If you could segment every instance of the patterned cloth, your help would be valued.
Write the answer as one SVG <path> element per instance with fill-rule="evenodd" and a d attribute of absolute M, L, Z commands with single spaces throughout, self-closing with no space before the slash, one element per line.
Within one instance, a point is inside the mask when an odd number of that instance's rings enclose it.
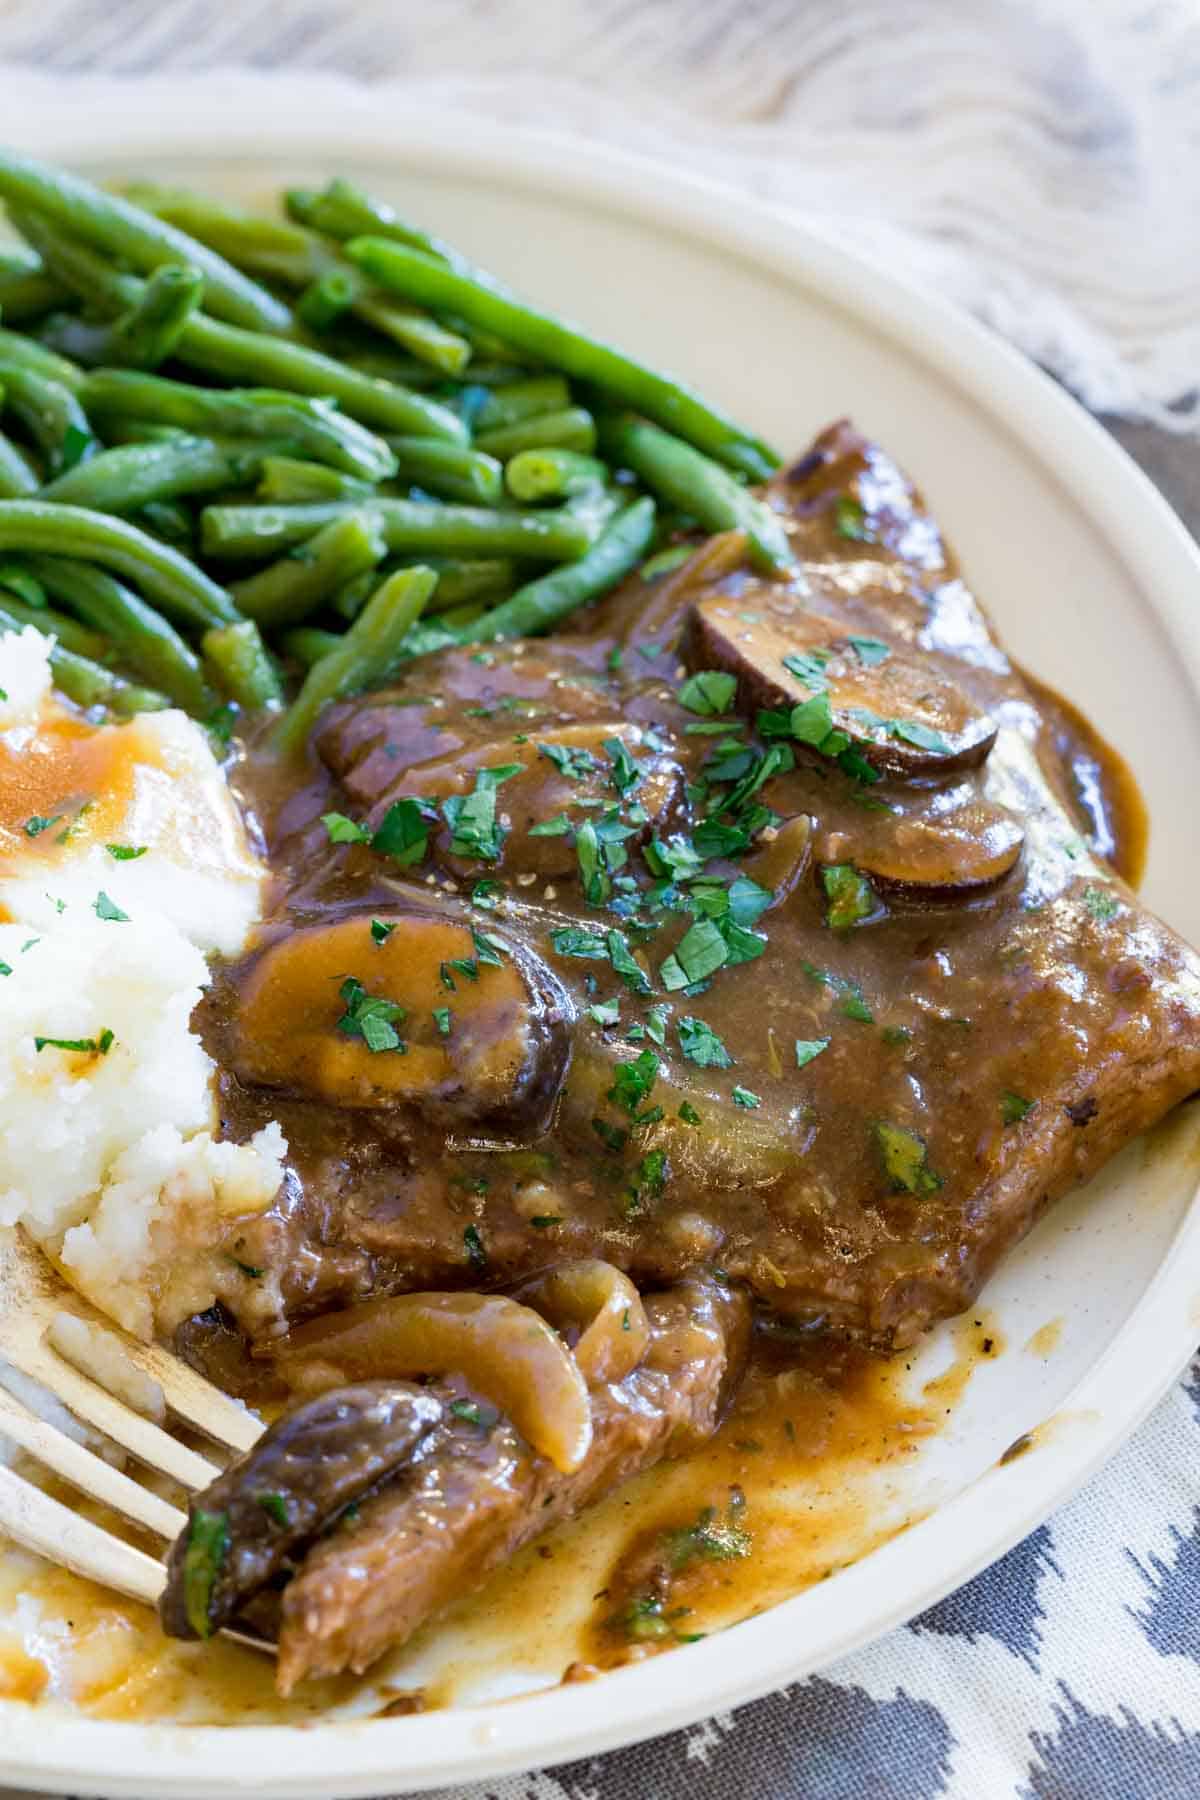
<path fill-rule="evenodd" d="M 128 74 L 229 66 L 331 70 L 365 80 L 416 78 L 487 112 L 573 125 L 693 159 L 813 210 L 813 167 L 825 186 L 825 209 L 848 236 L 880 241 L 987 317 L 1104 409 L 1194 427 L 1197 401 L 1171 411 L 1200 366 L 1200 106 L 1200 27 L 1192 0 L 1061 0 L 595 0 L 340 0 L 1 0 L 0 55 L 46 70 Z M 984 1574 L 878 1644 L 781 1693 L 652 1743 L 551 1771 L 441 1793 L 440 1800 L 1034 1800 L 1197 1800 L 1200 1788 L 1200 1361 L 1132 1442 L 1080 1496 Z M 1114 428 L 1200 532 L 1200 446 L 1157 429 Z M 668 91 L 674 111 L 645 102 Z"/>

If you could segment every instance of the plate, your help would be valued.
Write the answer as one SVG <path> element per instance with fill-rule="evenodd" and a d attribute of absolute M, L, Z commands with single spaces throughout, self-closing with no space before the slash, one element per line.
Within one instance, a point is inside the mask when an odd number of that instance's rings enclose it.
<path fill-rule="evenodd" d="M 685 376 L 789 452 L 832 418 L 848 413 L 916 475 L 979 593 L 1019 658 L 1083 706 L 1132 763 L 1154 821 L 1144 894 L 1177 928 L 1200 941 L 1193 785 L 1200 749 L 1200 554 L 1158 493 L 1083 410 L 1003 343 L 904 282 L 741 194 L 617 153 L 538 134 L 427 115 L 337 82 L 207 78 L 193 82 L 51 87 L 23 77 L 28 116 L 7 131 L 25 147 L 103 177 L 147 172 L 242 198 L 341 171 L 392 198 L 522 289 Z M 0 1780 L 50 1790 L 207 1800 L 217 1791 L 290 1798 L 410 1792 L 590 1755 L 724 1710 L 835 1660 L 927 1607 L 1025 1536 L 1115 1451 L 1183 1367 L 1200 1333 L 1199 1119 L 1190 1107 L 1049 1216 L 991 1284 L 984 1299 L 1014 1349 L 979 1371 L 923 1479 L 923 1518 L 833 1578 L 716 1637 L 589 1682 L 453 1711 L 371 1722 L 220 1730 L 59 1720 L 0 1702 Z M 1020 1350 L 1051 1317 L 1062 1318 L 1059 1349 L 1041 1357 Z M 1033 1431 L 1031 1451 L 1001 1463 L 1004 1447 Z M 950 1338 L 937 1333 L 921 1359 L 933 1368 Z"/>

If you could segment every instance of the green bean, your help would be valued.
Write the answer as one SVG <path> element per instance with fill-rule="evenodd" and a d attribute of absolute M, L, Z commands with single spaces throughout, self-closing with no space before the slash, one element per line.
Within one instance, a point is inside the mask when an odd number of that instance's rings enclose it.
<path fill-rule="evenodd" d="M 475 425 L 480 430 L 492 430 L 519 423 L 532 417 L 564 411 L 571 406 L 571 396 L 566 381 L 560 375 L 544 375 L 519 379 L 486 396 L 475 417 Z M 471 370 L 471 381 L 476 380 L 476 370 Z"/>
<path fill-rule="evenodd" d="M 86 414 L 70 388 L 31 368 L 0 361 L 0 382 L 3 386 L 6 409 L 12 411 L 35 441 L 47 467 L 53 474 L 72 469 L 97 451 L 99 447 Z"/>
<path fill-rule="evenodd" d="M 33 609 L 44 610 L 48 607 L 48 598 L 44 587 L 25 562 L 18 560 L 5 560 L 0 563 L 0 587 Z"/>
<path fill-rule="evenodd" d="M 45 272 L 38 257 L 23 249 L 0 254 L 0 314 L 11 324 L 24 324 L 39 318 L 65 302 L 70 297 L 64 288 Z"/>
<path fill-rule="evenodd" d="M 204 555 L 216 558 L 255 558 L 277 552 L 300 542 L 334 519 L 362 509 L 378 520 L 389 550 L 414 554 L 429 552 L 470 557 L 500 554 L 554 562 L 577 558 L 587 549 L 592 536 L 587 523 L 567 514 L 565 509 L 503 511 L 378 497 L 360 508 L 353 501 L 288 507 L 208 506 L 201 515 L 201 544 Z"/>
<path fill-rule="evenodd" d="M 245 619 L 236 623 L 211 629 L 203 635 L 202 646 L 205 657 L 226 694 L 242 708 L 253 711 L 281 706 L 283 699 L 282 683 L 264 644 L 257 625 L 253 620 Z"/>
<path fill-rule="evenodd" d="M 611 459 L 632 469 L 661 500 L 694 516 L 709 532 L 740 528 L 747 534 L 755 562 L 771 571 L 793 567 L 795 559 L 781 521 L 766 504 L 740 485 L 725 469 L 687 443 L 651 424 L 627 415 L 605 422 L 604 442 Z"/>
<path fill-rule="evenodd" d="M 101 420 L 115 415 L 150 420 L 205 435 L 223 435 L 253 439 L 292 439 L 316 460 L 375 482 L 395 472 L 396 462 L 386 443 L 326 403 L 271 389 L 205 389 L 131 370 L 97 369 L 86 376 L 80 393 L 84 406 Z"/>
<path fill-rule="evenodd" d="M 257 500 L 270 504 L 293 504 L 329 500 L 362 498 L 371 495 L 371 484 L 317 463 L 284 455 L 263 457 L 261 476 L 256 492 Z"/>
<path fill-rule="evenodd" d="M 480 450 L 434 440 L 394 436 L 387 440 L 397 460 L 399 479 L 415 481 L 450 499 L 485 505 L 495 505 L 503 496 L 503 471 L 500 461 Z"/>
<path fill-rule="evenodd" d="M 504 558 L 465 560 L 431 555 L 421 558 L 389 565 L 385 573 L 392 573 L 395 567 L 414 566 L 431 567 L 438 576 L 438 585 L 426 610 L 431 614 L 468 603 L 495 601 L 512 592 L 516 579 L 515 566 L 511 560 Z M 348 621 L 356 618 L 380 579 L 378 572 L 373 571 L 348 585 L 333 599 L 332 610 Z"/>
<path fill-rule="evenodd" d="M 302 626 L 291 629 L 282 635 L 281 644 L 286 653 L 309 669 L 326 655 L 340 647 L 343 641 L 342 634 L 310 626 Z"/>
<path fill-rule="evenodd" d="M 76 393 L 84 378 L 84 372 L 78 365 L 32 338 L 0 328 L 0 362 L 8 366 L 16 366 L 54 381 Z"/>
<path fill-rule="evenodd" d="M 771 449 L 705 403 L 692 389 L 639 363 L 551 315 L 522 304 L 488 279 L 463 273 L 417 250 L 373 236 L 350 240 L 346 255 L 386 288 L 432 309 L 460 311 L 471 323 L 491 329 L 523 351 L 579 379 L 589 381 L 684 437 L 687 441 L 756 479 L 767 478 L 779 461 Z"/>
<path fill-rule="evenodd" d="M 644 495 L 618 515 L 581 560 L 555 570 L 521 588 L 463 631 L 463 641 L 490 641 L 497 638 L 529 636 L 550 630 L 583 605 L 605 593 L 636 566 L 652 539 L 655 516 L 654 501 Z"/>
<path fill-rule="evenodd" d="M 527 449 L 562 448 L 586 455 L 594 450 L 596 442 L 596 426 L 592 414 L 581 407 L 571 407 L 555 413 L 535 416 L 509 425 L 476 433 L 474 440 L 477 448 L 505 461 Z"/>
<path fill-rule="evenodd" d="M 51 650 L 49 659 L 54 683 L 67 697 L 83 707 L 104 706 L 122 715 L 164 709 L 169 703 L 165 696 L 127 682 L 95 661 L 56 643 Z M 17 631 L 36 620 L 24 620 L 20 615 L 23 610 L 0 600 L 0 632 Z"/>
<path fill-rule="evenodd" d="M 12 590 L 6 588 L 0 594 L 0 608 L 17 628 L 32 627 L 47 636 L 54 636 L 63 650 L 106 666 L 114 660 L 112 649 L 106 638 L 74 619 L 44 605 L 36 607 L 16 597 Z"/>
<path fill-rule="evenodd" d="M 190 551 L 195 537 L 194 521 L 188 509 L 180 501 L 164 500 L 149 503 L 140 510 L 133 522 L 167 544 Z"/>
<path fill-rule="evenodd" d="M 193 264 L 204 277 L 206 305 L 216 317 L 251 330 L 276 333 L 289 330 L 292 317 L 285 306 L 206 247 L 148 213 L 82 179 L 10 150 L 0 150 L 0 195 L 10 207 L 39 211 L 71 236 L 140 272 L 148 273 L 165 264 Z"/>
<path fill-rule="evenodd" d="M 4 433 L 0 431 L 0 499 L 23 498 L 36 494 L 39 487 L 38 479 L 25 456 Z"/>
<path fill-rule="evenodd" d="M 43 551 L 98 563 L 127 578 L 146 591 L 167 612 L 199 626 L 233 622 L 238 615 L 227 593 L 185 557 L 123 520 L 84 509 L 31 499 L 0 501 L 0 551 L 36 552 Z"/>
<path fill-rule="evenodd" d="M 289 340 L 241 329 L 197 312 L 187 320 L 175 349 L 176 360 L 228 380 L 264 381 L 290 392 L 333 401 L 353 420 L 399 433 L 464 441 L 468 433 L 453 410 L 393 382 L 372 377 L 339 360 Z M 35 217 L 20 216 L 13 221 L 36 246 L 53 273 L 91 306 L 117 314 L 136 306 L 146 284 L 115 271 L 84 247 L 70 241 Z"/>
<path fill-rule="evenodd" d="M 113 645 L 121 663 L 195 717 L 204 718 L 211 710 L 214 700 L 205 683 L 198 658 L 171 624 L 137 595 L 105 571 L 86 564 L 52 556 L 31 557 L 30 567 L 49 592 Z"/>
<path fill-rule="evenodd" d="M 249 443 L 238 446 L 201 437 L 182 435 L 159 442 L 130 443 L 107 449 L 56 479 L 41 490 L 44 499 L 87 507 L 100 512 L 131 513 L 157 501 L 187 494 L 209 493 L 250 483 L 258 477 L 264 460 L 262 452 Z"/>
<path fill-rule="evenodd" d="M 397 571 L 376 590 L 359 618 L 349 628 L 338 647 L 311 667 L 298 696 L 276 730 L 275 740 L 280 749 L 295 754 L 302 748 L 322 709 L 331 701 L 363 690 L 374 681 L 384 680 L 400 654 L 405 636 L 419 617 L 435 588 L 437 577 L 430 568 L 416 567 Z"/>
<path fill-rule="evenodd" d="M 197 268 L 168 265 L 155 271 L 146 282 L 144 291 L 136 305 L 112 326 L 114 359 L 120 363 L 147 370 L 156 368 L 173 354 L 189 318 L 199 309 L 204 289 L 203 277 Z"/>
<path fill-rule="evenodd" d="M 260 277 L 304 290 L 296 309 L 301 321 L 319 333 L 327 330 L 346 311 L 411 351 L 415 358 L 451 374 L 460 373 L 471 356 L 471 343 L 416 308 L 405 307 L 371 290 L 361 275 L 317 235 L 299 226 L 254 215 L 188 191 L 136 184 L 124 190 L 126 197 L 198 239 L 236 265 Z"/>
<path fill-rule="evenodd" d="M 270 566 L 233 585 L 231 592 L 241 612 L 264 627 L 275 628 L 300 623 L 338 589 L 382 560 L 385 550 L 384 538 L 370 509 L 352 510 L 336 518 Z"/>
<path fill-rule="evenodd" d="M 389 239 L 413 247 L 454 265 L 466 267 L 465 261 L 449 245 L 400 219 L 391 207 L 374 199 L 355 185 L 341 178 L 334 178 L 321 193 L 295 187 L 285 192 L 285 204 L 290 217 L 315 230 L 342 241 L 363 236 Z"/>
<path fill-rule="evenodd" d="M 437 615 L 437 623 L 460 638 L 464 635 L 471 636 L 465 629 L 473 625 L 484 616 L 487 609 L 484 603 L 479 601 L 472 601 L 449 608 Z"/>
<path fill-rule="evenodd" d="M 603 487 L 608 478 L 608 468 L 597 459 L 564 449 L 539 447 L 522 451 L 510 459 L 505 465 L 505 485 L 517 501 L 526 503 L 563 498 Z"/>

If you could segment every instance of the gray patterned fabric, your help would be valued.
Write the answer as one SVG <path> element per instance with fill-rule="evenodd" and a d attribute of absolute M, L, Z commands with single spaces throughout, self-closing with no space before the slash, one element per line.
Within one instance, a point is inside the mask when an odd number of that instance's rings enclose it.
<path fill-rule="evenodd" d="M 1200 1794 L 1200 1361 L 1132 1442 L 1079 1497 L 986 1572 L 889 1637 L 818 1675 L 739 1711 L 628 1750 L 549 1771 L 442 1793 L 439 1800 L 945 1800 L 1195 1800 Z M 433 8 L 395 0 L 241 5 L 237 0 L 0 0 L 0 58 L 22 58 L 43 67 L 125 73 L 230 63 L 335 69 L 364 79 L 449 69 L 470 28 L 473 68 L 499 74 L 511 65 L 505 16 L 532 10 L 498 0 L 440 0 Z M 583 55 L 599 82 L 621 80 L 614 48 L 634 36 L 644 55 L 667 56 L 665 20 L 684 16 L 676 0 L 597 0 L 592 37 L 580 34 L 578 6 L 570 46 L 557 26 L 562 8 L 544 6 L 546 56 Z M 767 22 L 808 12 L 787 0 L 704 0 L 689 11 L 693 26 L 669 45 L 676 70 L 736 56 Z M 1149 427 L 1112 426 L 1196 531 L 1200 531 L 1200 446 Z M 1042 73 L 1070 104 L 1072 78 L 1028 5 L 1009 0 L 988 6 L 999 40 L 1048 59 Z M 1099 159 L 1107 155 L 1121 110 L 1116 97 L 1107 123 L 1098 101 L 1090 146 Z M 946 19 L 980 15 L 981 7 L 940 0 Z M 837 9 L 851 37 L 860 0 L 842 0 Z M 913 6 L 902 9 L 928 24 L 940 1 Z"/>

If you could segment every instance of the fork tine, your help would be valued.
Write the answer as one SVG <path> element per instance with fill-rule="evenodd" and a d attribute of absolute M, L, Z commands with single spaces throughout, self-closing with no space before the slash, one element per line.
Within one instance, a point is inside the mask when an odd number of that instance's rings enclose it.
<path fill-rule="evenodd" d="M 176 1415 L 217 1442 L 239 1452 L 248 1451 L 262 1434 L 264 1427 L 252 1414 L 173 1355 L 155 1345 L 147 1345 L 126 1341 L 124 1347 L 132 1362 L 161 1385 L 167 1404 Z"/>
<path fill-rule="evenodd" d="M 69 1365 L 50 1348 L 37 1340 L 5 1344 L 5 1354 L 10 1362 L 28 1376 L 42 1383 L 74 1413 L 122 1446 L 144 1464 L 170 1476 L 190 1491 L 204 1488 L 220 1473 L 218 1467 L 174 1440 L 166 1432 L 140 1416 Z"/>
<path fill-rule="evenodd" d="M 0 1387 L 0 1436 L 6 1437 L 83 1492 L 130 1519 L 166 1538 L 174 1538 L 186 1523 L 186 1514 L 111 1467 L 101 1458 L 31 1412 L 4 1389 Z"/>
<path fill-rule="evenodd" d="M 93 1525 L 0 1464 L 0 1530 L 15 1541 L 55 1564 L 63 1565 L 78 1574 L 148 1604 L 155 1605 L 165 1583 L 165 1568 L 150 1556 Z"/>

